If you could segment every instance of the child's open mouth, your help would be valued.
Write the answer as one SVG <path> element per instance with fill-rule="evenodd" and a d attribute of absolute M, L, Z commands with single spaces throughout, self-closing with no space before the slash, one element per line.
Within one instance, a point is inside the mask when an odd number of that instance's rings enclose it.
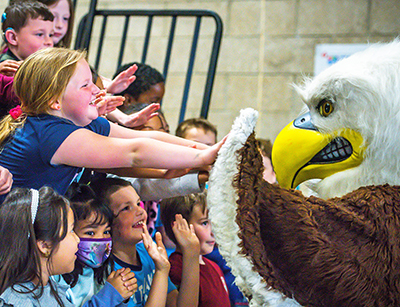
<path fill-rule="evenodd" d="M 143 228 L 144 224 L 144 223 L 143 219 L 142 221 L 140 221 L 134 224 L 133 227 L 134 228 Z"/>

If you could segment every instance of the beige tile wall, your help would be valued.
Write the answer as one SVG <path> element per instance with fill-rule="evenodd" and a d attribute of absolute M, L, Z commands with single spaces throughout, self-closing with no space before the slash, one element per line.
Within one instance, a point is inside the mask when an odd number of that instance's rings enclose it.
<path fill-rule="evenodd" d="M 153 9 L 206 9 L 216 11 L 224 21 L 224 33 L 209 116 L 210 120 L 217 125 L 220 138 L 228 132 L 233 121 L 242 107 L 253 107 L 260 112 L 257 130 L 258 137 L 274 139 L 281 129 L 298 114 L 302 107 L 302 103 L 289 85 L 294 82 L 301 82 L 302 75 L 312 75 L 315 45 L 322 43 L 361 43 L 383 41 L 389 41 L 398 35 L 400 30 L 400 0 L 113 0 L 99 0 L 99 8 L 128 9 L 148 8 Z M 186 21 L 178 24 L 177 32 L 178 36 L 175 47 L 180 49 L 180 57 L 173 57 L 167 82 L 167 90 L 163 107 L 173 130 L 176 126 L 185 68 L 187 64 L 184 60 L 189 52 L 187 30 L 194 26 L 192 22 Z M 187 117 L 198 116 L 205 79 L 205 69 L 208 65 L 209 51 L 198 54 L 189 102 Z M 132 54 L 125 54 L 124 62 L 136 60 L 132 55 L 140 53 L 140 46 L 145 25 L 144 21 L 138 21 L 131 25 L 129 44 Z M 108 51 L 102 60 L 101 73 L 110 77 L 115 69 L 109 58 L 116 58 L 115 43 L 112 39 L 107 42 Z M 155 22 L 152 34 L 157 38 L 154 43 L 157 50 L 162 50 L 166 43 L 165 37 L 167 26 L 165 21 Z M 207 46 L 210 42 L 214 29 L 212 23 L 205 23 L 201 26 L 207 33 L 200 39 L 200 45 Z M 161 70 L 163 62 L 157 52 L 149 53 L 147 63 Z M 89 0 L 78 0 L 77 20 L 88 10 Z M 120 33 L 122 28 L 121 23 L 116 21 L 107 29 L 110 36 Z M 8 1 L 0 0 L 4 8 Z"/>

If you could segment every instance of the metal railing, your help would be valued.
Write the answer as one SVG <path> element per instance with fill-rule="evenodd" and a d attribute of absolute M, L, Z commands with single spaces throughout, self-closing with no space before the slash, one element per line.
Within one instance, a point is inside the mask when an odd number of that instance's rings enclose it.
<path fill-rule="evenodd" d="M 94 67 L 97 71 L 99 69 L 102 50 L 106 37 L 106 28 L 109 17 L 116 16 L 123 18 L 124 22 L 123 29 L 120 39 L 120 45 L 116 69 L 122 64 L 125 51 L 129 24 L 131 17 L 140 16 L 147 18 L 147 23 L 141 57 L 141 62 L 146 63 L 151 38 L 151 34 L 154 18 L 171 18 L 162 74 L 166 80 L 168 73 L 176 30 L 177 20 L 182 17 L 191 17 L 195 19 L 195 23 L 192 36 L 191 46 L 186 73 L 179 117 L 179 122 L 183 121 L 185 116 L 196 55 L 200 34 L 200 29 L 201 23 L 204 18 L 210 18 L 215 21 L 215 30 L 212 43 L 210 59 L 205 84 L 203 99 L 200 112 L 200 117 L 207 118 L 209 110 L 217 63 L 221 43 L 223 28 L 222 20 L 216 12 L 205 10 L 96 10 L 97 0 L 91 0 L 89 11 L 80 21 L 75 43 L 75 49 L 86 49 L 89 53 L 89 48 L 92 36 L 93 25 L 96 18 L 102 18 L 99 40 L 96 52 Z"/>

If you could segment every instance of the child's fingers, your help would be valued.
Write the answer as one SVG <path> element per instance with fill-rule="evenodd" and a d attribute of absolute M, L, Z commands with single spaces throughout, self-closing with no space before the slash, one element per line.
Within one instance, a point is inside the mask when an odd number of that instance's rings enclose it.
<path fill-rule="evenodd" d="M 131 272 L 131 269 L 129 268 L 123 268 L 123 270 L 122 270 L 120 275 L 123 277 L 127 275 Z"/>
<path fill-rule="evenodd" d="M 157 246 L 163 248 L 161 249 L 165 249 L 162 239 L 162 236 L 160 232 L 156 232 L 155 237 Z"/>

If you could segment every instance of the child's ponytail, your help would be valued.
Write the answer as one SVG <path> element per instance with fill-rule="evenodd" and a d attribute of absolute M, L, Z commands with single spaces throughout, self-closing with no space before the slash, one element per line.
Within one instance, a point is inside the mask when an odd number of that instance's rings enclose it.
<path fill-rule="evenodd" d="M 12 115 L 8 115 L 3 118 L 0 122 L 0 146 L 7 140 L 9 136 L 13 134 L 15 130 L 23 125 L 26 119 L 26 115 L 22 114 L 21 115 L 14 119 Z"/>

